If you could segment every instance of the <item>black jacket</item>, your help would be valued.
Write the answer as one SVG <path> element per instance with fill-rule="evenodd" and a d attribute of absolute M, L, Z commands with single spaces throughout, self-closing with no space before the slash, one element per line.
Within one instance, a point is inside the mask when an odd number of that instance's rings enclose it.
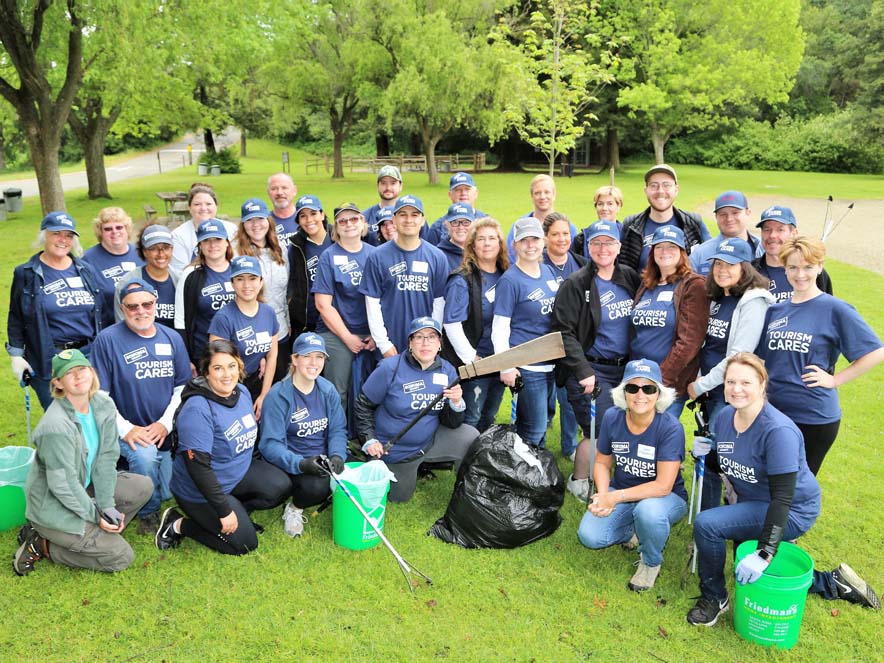
<path fill-rule="evenodd" d="M 289 262 L 289 277 L 287 289 L 287 299 L 290 321 L 290 335 L 293 339 L 306 330 L 308 309 L 308 298 L 310 294 L 311 285 L 307 268 L 307 263 L 305 247 L 307 241 L 307 234 L 300 230 L 289 238 L 288 258 Z M 330 234 L 332 229 L 326 218 L 322 223 Z"/>
<path fill-rule="evenodd" d="M 194 317 L 198 309 L 199 297 L 208 275 L 204 267 L 198 264 L 185 278 L 183 295 L 184 317 L 184 329 L 180 331 L 192 363 L 198 366 L 200 358 L 194 355 Z"/>
<path fill-rule="evenodd" d="M 451 273 L 448 278 L 449 283 L 452 279 L 462 278 L 467 282 L 469 289 L 469 306 L 466 319 L 462 324 L 465 335 L 470 344 L 475 348 L 481 337 L 483 329 L 482 302 L 482 272 L 477 267 L 471 270 L 461 267 Z M 443 334 L 442 356 L 456 368 L 462 366 L 464 362 L 458 356 L 447 337 Z"/>
<path fill-rule="evenodd" d="M 645 211 L 626 217 L 623 222 L 620 253 L 618 261 L 620 265 L 624 265 L 638 271 L 644 242 L 643 232 L 645 221 L 650 217 L 650 206 Z M 705 227 L 700 215 L 682 210 L 673 207 L 673 217 L 672 224 L 682 229 L 685 235 L 686 251 L 689 255 L 693 246 L 700 244 L 708 238 L 708 231 L 704 234 Z"/>

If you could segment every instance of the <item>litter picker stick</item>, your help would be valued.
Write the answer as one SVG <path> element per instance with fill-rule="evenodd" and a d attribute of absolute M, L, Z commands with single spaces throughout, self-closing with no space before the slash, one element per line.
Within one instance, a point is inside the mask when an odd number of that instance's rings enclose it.
<path fill-rule="evenodd" d="M 27 440 L 29 446 L 33 446 L 31 430 L 31 408 L 29 387 L 31 376 L 29 371 L 25 370 L 22 375 L 22 378 L 20 383 L 24 390 L 27 431 Z"/>
<path fill-rule="evenodd" d="M 822 241 L 825 242 L 828 238 L 841 223 L 850 213 L 853 209 L 855 203 L 850 203 L 846 210 L 838 220 L 830 224 L 828 228 L 824 230 Z"/>

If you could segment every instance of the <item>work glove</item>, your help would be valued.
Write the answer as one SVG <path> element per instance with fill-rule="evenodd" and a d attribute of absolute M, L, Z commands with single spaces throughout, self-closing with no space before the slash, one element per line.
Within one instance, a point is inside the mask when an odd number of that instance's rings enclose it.
<path fill-rule="evenodd" d="M 345 466 L 344 461 L 341 457 L 337 456 L 332 456 L 328 459 L 331 470 L 335 474 L 339 474 L 343 471 Z"/>
<path fill-rule="evenodd" d="M 758 555 L 757 551 L 741 559 L 736 568 L 736 579 L 738 583 L 742 585 L 754 583 L 760 579 L 769 562 Z"/>
<path fill-rule="evenodd" d="M 117 526 L 123 521 L 123 514 L 114 507 L 107 507 L 101 511 L 101 517 L 107 522 L 112 525 Z"/>
<path fill-rule="evenodd" d="M 327 476 L 327 472 L 323 467 L 320 456 L 304 457 L 299 463 L 299 469 L 301 473 L 320 476 Z"/>
<path fill-rule="evenodd" d="M 26 371 L 33 374 L 33 370 L 29 363 L 22 356 L 13 356 L 11 359 L 11 363 L 12 371 L 19 382 L 22 382 L 23 374 Z"/>
<path fill-rule="evenodd" d="M 693 443 L 691 453 L 696 460 L 707 456 L 713 447 L 713 443 L 710 438 L 697 436 L 693 438 Z"/>

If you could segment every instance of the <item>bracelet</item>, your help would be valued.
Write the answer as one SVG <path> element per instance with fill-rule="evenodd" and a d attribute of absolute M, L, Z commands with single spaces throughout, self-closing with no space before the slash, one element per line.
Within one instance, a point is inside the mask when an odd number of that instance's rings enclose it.
<path fill-rule="evenodd" d="M 625 496 L 625 490 L 621 488 L 620 493 L 621 502 L 625 502 L 626 501 Z"/>

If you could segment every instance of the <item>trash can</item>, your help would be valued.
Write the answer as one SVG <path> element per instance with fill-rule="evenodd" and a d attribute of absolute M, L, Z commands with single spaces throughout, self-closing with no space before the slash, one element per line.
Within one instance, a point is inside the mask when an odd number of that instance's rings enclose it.
<path fill-rule="evenodd" d="M 7 218 L 7 212 L 5 203 L 5 199 L 0 198 L 0 221 L 5 221 Z"/>
<path fill-rule="evenodd" d="M 198 175 L 203 176 L 207 175 L 208 173 L 208 164 L 204 163 L 199 163 L 198 166 Z"/>
<path fill-rule="evenodd" d="M 381 532 L 384 527 L 384 519 L 390 482 L 393 475 L 383 462 L 375 460 L 364 463 L 353 462 L 347 463 L 345 469 L 338 477 L 350 493 L 359 503 Z M 361 550 L 370 548 L 380 543 L 380 538 L 340 487 L 331 478 L 333 493 L 333 540 L 336 545 L 353 550 Z"/>
<path fill-rule="evenodd" d="M 217 176 L 221 174 L 221 169 L 220 165 L 214 164 L 212 165 L 211 166 L 210 171 L 212 176 Z"/>
<path fill-rule="evenodd" d="M 8 446 L 0 449 L 0 531 L 5 531 L 22 525 L 26 522 L 25 513 L 26 502 L 24 488 L 35 451 L 29 447 Z"/>
<path fill-rule="evenodd" d="M 7 212 L 19 212 L 23 210 L 22 194 L 22 190 L 17 188 L 9 188 L 4 190 L 4 198 Z"/>

